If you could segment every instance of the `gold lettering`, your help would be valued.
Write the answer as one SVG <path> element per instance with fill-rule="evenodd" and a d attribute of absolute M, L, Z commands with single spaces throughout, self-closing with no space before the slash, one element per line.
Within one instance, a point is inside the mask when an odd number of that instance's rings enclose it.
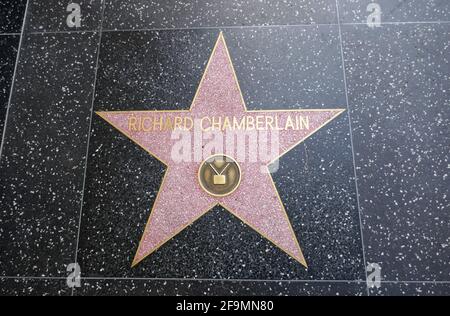
<path fill-rule="evenodd" d="M 229 117 L 225 117 L 223 125 L 223 127 L 222 127 L 224 131 L 228 129 L 231 129 L 232 128 L 231 124 L 230 119 Z"/>
<path fill-rule="evenodd" d="M 206 128 L 205 129 L 203 122 L 204 124 L 205 119 L 206 120 L 210 121 L 208 122 L 211 123 L 211 119 L 208 117 L 203 117 L 201 120 L 201 128 L 203 132 L 207 132 L 211 130 L 211 127 L 210 126 Z"/>
<path fill-rule="evenodd" d="M 255 128 L 255 119 L 251 116 L 247 116 L 247 119 L 246 130 L 254 130 Z"/>
<path fill-rule="evenodd" d="M 182 128 L 183 121 L 182 117 L 175 117 L 174 124 L 174 130 L 179 130 L 177 129 L 181 130 Z"/>
<path fill-rule="evenodd" d="M 221 124 L 222 122 L 222 118 L 220 117 L 216 118 L 218 117 L 212 117 L 212 129 L 215 130 L 219 130 L 219 132 L 222 128 Z"/>
<path fill-rule="evenodd" d="M 137 131 L 137 125 L 136 127 L 137 121 L 137 119 L 134 114 L 130 116 L 128 122 L 129 123 L 128 126 L 128 130 L 131 131 Z"/>
<path fill-rule="evenodd" d="M 300 116 L 300 129 L 305 129 L 309 130 L 310 129 L 309 120 L 309 116 L 303 117 L 305 116 Z"/>
<path fill-rule="evenodd" d="M 185 117 L 184 120 L 184 128 L 187 130 L 192 130 L 192 129 L 194 125 L 193 119 L 189 117 Z M 188 127 L 188 123 L 190 124 Z"/>
<path fill-rule="evenodd" d="M 245 117 L 241 118 L 240 123 L 236 117 L 234 117 L 233 120 L 233 130 L 241 130 L 245 129 Z"/>
<path fill-rule="evenodd" d="M 141 118 L 141 129 L 139 129 L 145 132 L 148 132 L 152 130 L 151 123 L 151 118 L 149 117 L 143 117 L 145 118 Z M 148 127 L 146 127 L 146 124 L 147 120 L 149 124 L 150 123 Z"/>
<path fill-rule="evenodd" d="M 263 130 L 264 130 L 264 116 L 256 116 L 256 130 L 260 131 Z"/>
<path fill-rule="evenodd" d="M 165 129 L 165 131 L 169 130 L 169 131 L 174 129 L 173 123 L 171 118 L 169 117 L 167 117 L 165 121 L 164 131 Z"/>
<path fill-rule="evenodd" d="M 271 131 L 272 130 L 274 130 L 274 125 L 273 127 L 274 120 L 273 116 L 266 116 L 266 130 L 269 130 L 269 126 Z"/>
<path fill-rule="evenodd" d="M 300 115 L 292 116 L 287 116 L 283 127 L 280 126 L 282 118 L 276 115 L 260 115 L 256 116 L 248 115 L 240 118 L 233 116 L 226 116 L 222 117 L 218 116 L 206 116 L 200 119 L 200 125 L 203 132 L 207 132 L 213 130 L 223 131 L 228 130 L 243 130 L 250 131 L 255 129 L 259 131 L 268 130 L 309 130 L 310 126 L 309 117 Z M 153 116 L 137 116 L 133 114 L 128 117 L 128 131 L 142 131 L 146 132 L 155 131 L 166 131 L 182 129 L 191 130 L 194 128 L 194 119 L 191 117 L 185 117 L 179 116 L 173 117 L 165 117 L 164 115 L 152 117 Z"/>
<path fill-rule="evenodd" d="M 289 115 L 286 122 L 285 129 L 286 130 L 290 129 L 294 130 L 295 128 L 294 123 L 290 115 Z"/>
<path fill-rule="evenodd" d="M 279 122 L 279 118 L 277 115 L 275 118 L 275 130 L 277 130 L 279 131 L 284 130 L 280 127 Z"/>
<path fill-rule="evenodd" d="M 161 116 L 160 115 L 159 120 L 154 119 L 153 122 L 153 129 L 156 131 L 159 126 L 159 128 L 160 132 L 163 128 L 163 117 Z"/>

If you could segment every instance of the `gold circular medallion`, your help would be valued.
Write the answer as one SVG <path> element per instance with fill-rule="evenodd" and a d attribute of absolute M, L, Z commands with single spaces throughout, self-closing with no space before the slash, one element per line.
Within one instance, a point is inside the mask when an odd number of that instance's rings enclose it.
<path fill-rule="evenodd" d="M 199 170 L 199 181 L 202 188 L 204 190 L 209 194 L 218 197 L 223 197 L 231 194 L 239 187 L 241 180 L 241 170 L 239 164 L 232 158 L 222 154 L 216 155 L 209 158 L 202 163 Z"/>

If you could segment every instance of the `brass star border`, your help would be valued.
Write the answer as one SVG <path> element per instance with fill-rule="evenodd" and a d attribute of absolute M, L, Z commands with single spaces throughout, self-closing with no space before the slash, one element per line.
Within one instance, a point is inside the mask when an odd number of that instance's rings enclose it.
<path fill-rule="evenodd" d="M 337 117 L 345 111 L 345 109 L 272 110 L 248 110 L 239 83 L 232 61 L 231 57 L 222 32 L 220 33 L 206 67 L 189 110 L 171 111 L 125 111 L 103 112 L 95 112 L 111 125 L 166 166 L 166 169 L 162 183 L 155 200 L 135 257 L 132 264 L 132 268 L 137 265 L 154 252 L 208 212 L 214 207 L 219 205 L 228 211 L 239 219 L 245 224 L 253 229 L 280 249 L 305 267 L 308 267 L 295 233 L 291 224 L 284 205 L 269 170 L 269 166 L 278 160 L 295 147 L 313 135 L 319 130 Z M 273 240 L 267 233 L 262 231 L 247 219 L 217 199 L 207 207 L 205 211 L 199 212 L 183 225 L 173 231 L 155 245 L 153 245 L 146 250 L 142 250 L 151 229 L 152 222 L 156 208 L 160 202 L 161 190 L 166 187 L 167 176 L 171 167 L 169 163 L 162 157 L 144 145 L 142 141 L 132 137 L 119 123 L 118 118 L 123 118 L 131 113 L 141 115 L 147 113 L 166 113 L 191 114 L 194 107 L 199 96 L 200 91 L 204 84 L 206 76 L 210 68 L 213 59 L 216 55 L 219 44 L 226 53 L 226 57 L 232 72 L 233 79 L 237 87 L 244 114 L 263 113 L 303 113 L 301 112 L 311 113 L 318 112 L 318 114 L 329 112 L 329 116 L 325 119 L 308 134 L 297 142 L 290 146 L 279 155 L 272 160 L 265 167 L 272 186 L 277 198 L 290 231 L 299 250 L 298 254 L 283 248 L 278 241 Z"/>

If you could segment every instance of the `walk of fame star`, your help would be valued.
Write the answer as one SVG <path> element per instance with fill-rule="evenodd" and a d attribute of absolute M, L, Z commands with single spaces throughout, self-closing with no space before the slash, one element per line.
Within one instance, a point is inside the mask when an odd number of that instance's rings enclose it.
<path fill-rule="evenodd" d="M 224 37 L 221 32 L 217 41 L 190 109 L 186 111 L 150 111 L 98 112 L 97 114 L 149 153 L 165 164 L 167 168 L 161 187 L 155 201 L 132 265 L 135 266 L 209 211 L 215 206 L 220 205 L 307 268 L 307 264 L 269 170 L 269 165 L 342 113 L 342 109 L 247 111 Z M 234 122 L 245 122 L 239 127 L 248 126 L 250 121 L 252 128 L 267 128 L 268 133 L 277 133 L 279 140 L 279 153 L 271 155 L 270 163 L 242 161 L 236 162 L 233 156 L 229 166 L 223 161 L 205 159 L 202 163 L 196 161 L 184 162 L 174 161 L 172 154 L 173 146 L 177 140 L 172 137 L 174 127 L 186 128 L 186 123 L 211 117 L 234 118 Z M 227 177 L 236 180 L 226 189 Z M 233 124 L 224 125 L 225 135 Z M 224 153 L 214 152 L 215 157 L 224 157 Z M 266 168 L 267 172 L 261 172 L 262 168 Z"/>

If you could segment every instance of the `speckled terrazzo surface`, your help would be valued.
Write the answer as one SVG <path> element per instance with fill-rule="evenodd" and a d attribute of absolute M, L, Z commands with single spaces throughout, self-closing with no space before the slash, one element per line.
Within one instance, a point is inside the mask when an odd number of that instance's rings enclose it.
<path fill-rule="evenodd" d="M 24 14 L 26 6 L 27 0 L 2 0 L 0 3 L 0 34 L 20 33 L 22 29 Z"/>
<path fill-rule="evenodd" d="M 450 99 L 450 11 L 449 1 L 378 1 L 383 11 L 382 26 L 372 29 L 365 25 L 367 1 L 339 0 L 303 1 L 164 1 L 78 1 L 84 14 L 80 29 L 66 27 L 66 1 L 29 1 L 23 34 L 22 27 L 26 1 L 1 1 L 0 10 L 0 127 L 4 132 L 0 161 L 0 295 L 450 295 L 450 203 L 449 199 Z M 219 32 L 224 33 L 247 106 L 251 109 L 317 109 L 344 108 L 348 110 L 282 158 L 273 179 L 309 266 L 308 270 L 221 207 L 216 207 L 134 268 L 130 268 L 166 167 L 91 111 L 182 110 L 190 106 Z M 66 266 L 76 260 L 81 266 L 82 286 L 73 291 L 66 285 Z M 365 264 L 378 263 L 382 269 L 381 288 L 367 290 Z"/>
<path fill-rule="evenodd" d="M 43 1 L 37 0 L 29 0 L 28 17 L 26 28 L 27 32 L 53 32 L 70 31 L 74 29 L 67 26 L 66 20 L 69 13 L 66 13 L 66 9 L 67 5 L 73 2 L 80 6 L 82 17 L 81 26 L 76 28 L 77 31 L 87 30 L 86 31 L 98 30 L 101 24 L 102 6 L 103 0 L 79 0 L 75 1 L 59 0 L 47 0 Z"/>
<path fill-rule="evenodd" d="M 16 35 L 9 36 L 1 36 L 0 39 L 0 130 L 3 131 L 4 123 L 8 106 L 9 99 L 12 81 L 13 80 L 14 70 L 16 62 L 16 58 L 20 39 L 20 36 Z"/>

